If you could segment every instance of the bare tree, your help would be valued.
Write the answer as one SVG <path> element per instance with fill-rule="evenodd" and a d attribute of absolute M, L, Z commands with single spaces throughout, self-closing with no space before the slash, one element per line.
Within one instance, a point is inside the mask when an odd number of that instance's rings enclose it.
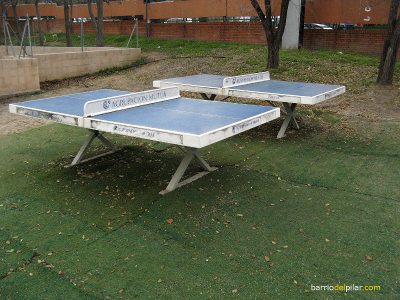
<path fill-rule="evenodd" d="M 43 32 L 42 34 L 41 23 L 41 17 L 39 7 L 39 0 L 36 0 L 34 1 L 36 14 L 37 20 L 38 29 L 39 37 L 39 42 L 40 46 L 42 46 L 44 45 Z"/>
<path fill-rule="evenodd" d="M 261 8 L 257 0 L 249 0 L 257 13 L 265 32 L 267 40 L 268 55 L 268 59 L 267 68 L 277 68 L 279 65 L 279 51 L 281 46 L 282 38 L 286 24 L 287 13 L 290 0 L 282 0 L 281 7 L 279 24 L 276 29 L 272 21 L 272 17 L 271 0 L 264 0 L 265 8 L 265 13 Z"/>
<path fill-rule="evenodd" d="M 87 0 L 88 7 L 88 11 L 94 28 L 96 33 L 96 46 L 99 47 L 103 47 L 104 45 L 104 32 L 103 17 L 104 13 L 103 8 L 103 0 L 95 0 L 95 1 L 97 8 L 97 19 L 94 15 L 92 7 L 92 1 L 94 0 Z"/>
<path fill-rule="evenodd" d="M 384 45 L 379 68 L 377 83 L 384 85 L 392 84 L 394 75 L 395 68 L 397 57 L 397 53 L 399 49 L 400 41 L 400 19 L 399 12 L 400 0 L 392 0 L 391 3 L 389 15 L 387 35 Z"/>
<path fill-rule="evenodd" d="M 63 0 L 64 10 L 64 17 L 66 36 L 66 43 L 67 47 L 72 47 L 72 8 L 69 7 L 72 6 L 72 0 Z"/>

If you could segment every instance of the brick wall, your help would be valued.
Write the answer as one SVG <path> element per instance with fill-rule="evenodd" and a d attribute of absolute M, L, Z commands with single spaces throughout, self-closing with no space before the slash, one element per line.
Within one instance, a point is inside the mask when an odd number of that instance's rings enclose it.
<path fill-rule="evenodd" d="M 336 24 L 342 23 L 353 24 L 386 24 L 388 19 L 388 14 L 391 0 L 376 0 L 372 1 L 362 0 L 314 0 L 310 1 L 306 1 L 306 8 L 305 19 L 306 23 L 313 23 Z M 148 16 L 149 20 L 176 18 L 227 17 L 253 16 L 257 15 L 249 0 L 177 0 L 173 1 L 153 2 L 148 5 Z M 104 4 L 104 17 L 125 16 L 146 16 L 146 6 L 144 0 L 120 0 Z M 63 6 L 52 3 L 39 3 L 41 16 L 53 16 L 58 19 L 64 19 Z M 34 4 L 21 4 L 29 1 L 18 1 L 21 3 L 17 6 L 17 15 L 23 17 L 27 15 L 34 16 L 36 15 Z M 87 4 L 74 4 L 72 12 L 74 18 L 89 18 Z M 274 16 L 278 16 L 280 9 L 280 0 L 274 0 L 272 3 L 272 12 Z M 11 6 L 8 6 L 8 16 L 13 16 L 12 10 Z M 93 11 L 96 15 L 96 5 L 93 3 Z M 257 0 L 262 4 L 263 0 Z"/>
<path fill-rule="evenodd" d="M 266 38 L 260 23 L 256 22 L 225 22 L 208 22 L 206 23 L 194 23 L 162 24 L 151 24 L 151 28 L 150 33 L 152 37 L 172 38 L 185 39 L 222 41 L 231 42 L 237 42 L 255 44 L 266 44 Z"/>
<path fill-rule="evenodd" d="M 230 22 L 226 23 L 222 22 L 188 23 L 166 24 L 151 24 L 151 28 L 150 33 L 152 37 L 178 39 L 205 40 L 248 43 L 251 44 L 266 44 L 266 38 L 261 24 L 257 22 Z M 324 49 L 328 49 L 359 52 L 375 55 L 380 55 L 386 35 L 386 30 L 374 29 L 375 30 L 356 29 L 354 30 L 305 30 L 304 35 L 304 48 L 313 50 Z M 400 58 L 400 49 L 397 56 Z"/>
<path fill-rule="evenodd" d="M 265 44 L 266 40 L 264 32 L 260 23 L 256 22 L 205 22 L 203 23 L 153 23 L 149 25 L 149 32 L 152 37 L 171 39 L 182 39 L 195 40 L 237 42 L 253 44 Z M 386 35 L 386 31 L 377 29 L 373 30 L 355 29 L 357 30 L 305 30 L 304 45 L 305 49 L 330 49 L 348 51 L 353 51 L 377 55 L 381 53 L 383 47 L 383 43 Z M 111 34 L 130 34 L 135 21 L 105 21 L 104 26 L 105 32 Z M 64 32 L 64 24 L 63 20 L 42 21 L 41 27 L 47 32 Z M 89 21 L 83 25 L 85 33 L 93 33 L 94 29 Z M 145 23 L 142 21 L 139 22 L 140 35 L 145 35 Z M 74 23 L 74 32 L 80 33 L 80 23 Z M 36 30 L 37 26 L 36 23 L 31 26 Z"/>
<path fill-rule="evenodd" d="M 354 30 L 305 30 L 304 47 L 307 49 L 317 50 L 318 49 L 329 49 L 360 52 L 369 54 L 378 55 L 381 53 L 386 35 L 386 30 L 365 30 L 358 29 Z M 400 58 L 400 50 L 398 55 Z"/>

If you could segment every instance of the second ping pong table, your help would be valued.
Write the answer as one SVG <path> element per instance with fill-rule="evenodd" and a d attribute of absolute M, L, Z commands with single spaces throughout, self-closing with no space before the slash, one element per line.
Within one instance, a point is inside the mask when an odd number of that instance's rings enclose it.
<path fill-rule="evenodd" d="M 88 129 L 90 133 L 70 165 L 76 165 L 114 152 L 118 149 L 101 132 L 105 132 L 178 145 L 185 153 L 184 157 L 168 185 L 160 194 L 164 194 L 193 181 L 217 169 L 209 166 L 196 150 L 266 123 L 280 117 L 280 109 L 273 107 L 191 99 L 181 97 L 177 88 L 165 88 L 136 93 L 107 89 L 86 92 L 10 104 L 9 108 L 11 113 L 53 121 L 59 123 L 81 127 Z M 91 144 L 97 138 L 112 151 L 86 159 L 84 157 Z M 193 159 L 197 160 L 204 171 L 182 181 L 181 180 L 188 166 Z"/>
<path fill-rule="evenodd" d="M 228 97 L 234 97 L 245 98 L 275 102 L 282 102 L 286 112 L 286 117 L 278 133 L 277 138 L 284 137 L 288 126 L 291 122 L 298 130 L 299 126 L 294 115 L 297 104 L 304 104 L 313 105 L 334 97 L 339 95 L 345 92 L 345 86 L 335 85 L 271 80 L 269 72 L 256 73 L 230 77 L 219 75 L 204 74 L 189 76 L 172 78 L 154 81 L 153 86 L 158 88 L 169 87 L 178 87 L 181 91 L 194 92 L 200 93 L 204 99 L 210 100 L 214 100 L 217 95 Z"/>

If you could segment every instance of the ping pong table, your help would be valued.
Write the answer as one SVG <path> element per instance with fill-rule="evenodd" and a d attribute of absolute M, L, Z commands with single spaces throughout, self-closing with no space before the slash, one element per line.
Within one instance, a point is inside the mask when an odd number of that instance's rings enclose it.
<path fill-rule="evenodd" d="M 292 123 L 296 129 L 300 129 L 298 123 L 294 115 L 297 104 L 304 104 L 313 105 L 334 97 L 339 95 L 345 92 L 345 86 L 325 84 L 308 83 L 271 80 L 269 72 L 256 73 L 230 77 L 219 75 L 204 74 L 182 77 L 171 78 L 162 80 L 157 80 L 153 82 L 153 86 L 158 88 L 169 87 L 178 87 L 181 91 L 194 92 L 200 93 L 204 99 L 210 100 L 214 100 L 217 95 L 228 97 L 235 97 L 262 100 L 272 102 L 282 102 L 286 112 L 286 117 L 278 133 L 277 138 L 284 137 L 289 124 Z"/>
<path fill-rule="evenodd" d="M 105 89 L 10 104 L 9 109 L 11 113 L 53 121 L 59 123 L 86 128 L 90 132 L 71 164 L 73 166 L 114 152 L 118 150 L 112 142 L 103 135 L 104 132 L 167 143 L 176 145 L 186 153 L 165 190 L 159 193 L 164 194 L 193 181 L 217 169 L 210 166 L 200 155 L 197 150 L 278 118 L 280 114 L 279 108 L 264 106 L 201 100 L 180 97 L 178 87 L 158 89 L 136 93 L 109 89 Z M 96 138 L 106 146 L 110 151 L 93 157 L 84 159 L 86 153 L 92 143 Z M 182 181 L 181 180 L 192 159 L 197 160 L 204 171 Z"/>

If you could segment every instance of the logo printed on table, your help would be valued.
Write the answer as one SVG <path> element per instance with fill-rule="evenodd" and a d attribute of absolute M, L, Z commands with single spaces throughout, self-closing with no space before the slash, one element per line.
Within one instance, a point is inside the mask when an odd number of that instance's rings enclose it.
<path fill-rule="evenodd" d="M 104 109 L 108 109 L 110 106 L 110 100 L 107 100 L 103 102 L 103 107 Z"/>

